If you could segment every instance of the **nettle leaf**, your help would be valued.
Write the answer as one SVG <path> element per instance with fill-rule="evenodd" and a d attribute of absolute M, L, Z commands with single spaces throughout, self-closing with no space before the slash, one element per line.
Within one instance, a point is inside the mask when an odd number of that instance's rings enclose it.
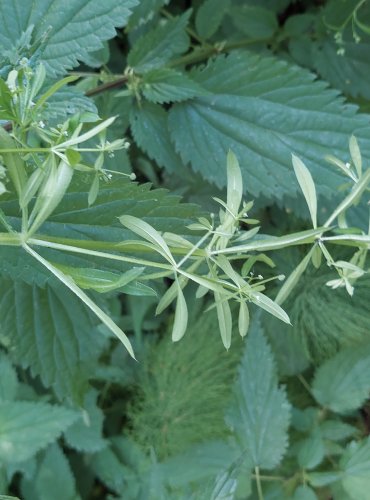
<path fill-rule="evenodd" d="M 119 242 L 128 239 L 132 239 L 132 233 L 122 227 L 118 219 L 122 214 L 127 214 L 142 218 L 158 230 L 181 234 L 188 234 L 192 232 L 186 227 L 200 212 L 196 205 L 180 203 L 180 197 L 168 194 L 167 190 L 161 189 L 152 190 L 150 184 L 138 184 L 123 180 L 102 184 L 101 189 L 93 206 L 89 207 L 87 202 L 91 179 L 88 179 L 86 184 L 79 183 L 69 192 L 47 222 L 41 228 L 40 232 L 55 236 L 82 240 L 107 241 Z M 0 245 L 0 274 L 18 280 L 43 286 L 48 282 L 56 282 L 44 268 L 22 250 L 14 247 L 8 248 Z M 82 256 L 76 257 L 70 254 L 53 251 L 42 249 L 42 255 L 48 257 L 52 262 L 79 267 L 92 267 L 103 266 L 108 270 L 126 271 L 132 267 L 117 261 L 98 261 Z M 8 201 L 0 204 L 12 224 L 16 227 L 20 227 L 19 210 L 15 201 Z"/>
<path fill-rule="evenodd" d="M 39 465 L 36 475 L 32 480 L 32 486 L 35 490 L 39 500 L 47 500 L 51 498 L 55 500 L 75 500 L 80 497 L 77 496 L 75 480 L 68 460 L 61 449 L 56 443 L 48 448 Z M 24 481 L 22 485 L 24 492 L 28 482 Z"/>
<path fill-rule="evenodd" d="M 18 389 L 18 380 L 16 371 L 12 364 L 10 360 L 5 353 L 0 353 L 0 375 L 1 373 L 0 382 L 0 404 L 5 401 L 11 401 L 15 399 Z"/>
<path fill-rule="evenodd" d="M 197 11 L 195 21 L 196 30 L 200 36 L 206 39 L 214 35 L 220 26 L 224 17 L 228 10 L 230 6 L 230 0 L 205 0 L 201 5 Z"/>
<path fill-rule="evenodd" d="M 50 120 L 58 118 L 60 120 L 74 114 L 84 112 L 95 113 L 93 114 L 98 115 L 98 111 L 93 101 L 87 97 L 77 88 L 73 86 L 68 86 L 61 89 L 52 96 L 47 102 L 47 106 L 45 111 L 43 111 L 43 116 L 44 120 Z"/>
<path fill-rule="evenodd" d="M 68 444 L 74 449 L 88 453 L 95 453 L 106 447 L 107 443 L 102 434 L 102 430 L 104 417 L 102 410 L 97 405 L 96 399 L 97 400 L 98 393 L 92 389 L 85 397 L 84 405 L 81 414 L 80 419 L 70 426 L 65 433 L 65 438 Z"/>
<path fill-rule="evenodd" d="M 131 29 L 134 27 L 144 24 L 152 19 L 154 15 L 158 12 L 160 8 L 168 2 L 168 0 L 140 0 L 134 8 L 129 20 L 129 28 Z"/>
<path fill-rule="evenodd" d="M 39 375 L 45 387 L 52 387 L 59 398 L 67 397 L 78 398 L 86 389 L 87 381 L 91 373 L 91 368 L 99 355 L 104 344 L 102 336 L 98 333 L 91 317 L 82 303 L 73 294 L 67 293 L 64 287 L 48 286 L 44 289 L 23 283 L 2 279 L 1 288 L 5 291 L 0 300 L 1 319 L 0 328 L 0 342 L 7 347 L 11 360 L 25 368 L 30 368 L 33 376 Z"/>
<path fill-rule="evenodd" d="M 325 164 L 323 159 L 326 154 L 333 153 L 340 158 L 347 158 L 348 137 L 354 132 L 364 155 L 370 150 L 370 129 L 368 116 L 356 114 L 356 107 L 344 104 L 336 91 L 327 88 L 327 83 L 315 81 L 315 76 L 303 69 L 274 58 L 243 52 L 236 52 L 227 57 L 218 55 L 207 66 L 192 71 L 190 76 L 213 95 L 174 105 L 169 112 L 169 126 L 171 135 L 184 162 L 188 162 L 207 179 L 221 187 L 226 186 L 225 158 L 228 150 L 232 149 L 239 160 L 243 174 L 243 180 L 247 190 L 255 197 L 261 193 L 267 197 L 280 199 L 285 195 L 295 196 L 297 187 L 291 167 L 291 152 L 302 158 L 312 174 L 319 194 L 328 198 L 336 196 L 334 187 L 343 182 L 344 177 L 333 167 Z"/>
<path fill-rule="evenodd" d="M 127 63 L 138 72 L 146 72 L 154 68 L 162 66 L 174 56 L 184 53 L 188 49 L 189 43 L 189 38 L 186 32 L 186 28 L 192 11 L 187 11 L 181 16 L 162 21 L 157 27 L 147 33 L 136 42 L 128 55 Z"/>
<path fill-rule="evenodd" d="M 239 6 L 235 6 L 230 10 L 229 14 L 235 26 L 245 35 L 254 39 L 263 39 L 272 37 L 272 36 L 278 28 L 278 21 L 276 16 L 272 10 L 258 6 L 244 5 Z"/>
<path fill-rule="evenodd" d="M 52 405 L 44 403 L 18 402 L 5 402 L 0 404 L 0 460 L 7 462 L 20 462 L 28 459 L 41 449 L 58 438 L 62 432 L 66 430 L 78 417 L 78 413 L 69 409 L 59 406 Z"/>
<path fill-rule="evenodd" d="M 147 102 L 142 102 L 140 107 L 137 105 L 134 106 L 130 115 L 130 120 L 131 130 L 136 143 L 151 159 L 156 161 L 159 166 L 164 167 L 171 171 L 181 171 L 183 168 L 183 163 L 180 157 L 176 151 L 170 137 L 168 125 L 168 114 L 160 105 Z"/>
<path fill-rule="evenodd" d="M 0 16 L 7 21 L 0 27 L 0 45 L 7 50 L 11 50 L 28 27 L 34 26 L 33 35 L 34 40 L 46 37 L 46 45 L 41 57 L 50 76 L 60 75 L 66 70 L 78 65 L 78 61 L 83 61 L 88 54 L 103 47 L 103 41 L 113 38 L 116 34 L 115 27 L 121 27 L 125 25 L 131 13 L 131 9 L 137 4 L 137 0 L 108 0 L 104 2 L 97 0 L 70 0 L 66 3 L 62 0 L 47 0 L 42 2 L 32 3 L 19 0 L 4 0 L 0 6 Z M 25 52 L 22 56 L 29 56 Z"/>
<path fill-rule="evenodd" d="M 354 41 L 345 40 L 343 45 L 344 53 L 338 55 L 338 46 L 332 38 L 328 38 L 318 42 L 310 43 L 310 47 L 312 54 L 312 63 L 322 78 L 330 82 L 333 86 L 354 97 L 361 96 L 370 99 L 370 64 L 368 56 L 370 48 L 370 42 L 369 37 L 365 37 L 359 44 Z"/>
<path fill-rule="evenodd" d="M 370 486 L 370 477 L 369 473 L 370 469 L 370 438 L 359 442 L 352 442 L 347 448 L 340 461 L 340 467 L 342 471 L 341 484 L 347 494 L 349 499 L 354 500 L 367 500 Z"/>
<path fill-rule="evenodd" d="M 338 413 L 347 412 L 359 408 L 368 397 L 370 389 L 370 349 L 367 345 L 354 348 L 344 349 L 332 358 L 327 361 L 317 370 L 312 388 L 316 400 L 322 405 Z"/>
<path fill-rule="evenodd" d="M 287 434 L 290 418 L 290 406 L 284 390 L 278 387 L 276 369 L 271 350 L 265 339 L 259 322 L 255 321 L 250 330 L 246 347 L 239 371 L 239 376 L 234 391 L 234 399 L 227 416 L 227 422 L 237 435 L 242 450 L 246 453 L 248 462 L 254 467 L 260 467 L 264 469 L 271 469 L 277 466 L 280 462 L 286 449 L 288 440 Z"/>
<path fill-rule="evenodd" d="M 357 282 L 354 296 L 351 300 L 343 287 L 333 290 L 325 285 L 329 280 L 336 278 L 337 274 L 329 270 L 322 269 L 315 271 L 311 268 L 302 275 L 292 294 L 287 299 L 284 303 L 284 309 L 288 313 L 293 326 L 291 332 L 300 342 L 309 357 L 317 360 L 326 358 L 334 354 L 339 348 L 359 343 L 368 339 L 368 327 L 370 323 L 370 311 L 368 306 L 370 295 L 370 280 L 367 276 L 360 278 Z"/>
<path fill-rule="evenodd" d="M 208 92 L 202 89 L 200 85 L 185 74 L 183 74 L 178 71 L 168 68 L 160 68 L 147 72 L 143 78 L 143 93 L 146 99 L 155 103 L 164 103 L 184 101 L 197 96 L 206 95 Z"/>

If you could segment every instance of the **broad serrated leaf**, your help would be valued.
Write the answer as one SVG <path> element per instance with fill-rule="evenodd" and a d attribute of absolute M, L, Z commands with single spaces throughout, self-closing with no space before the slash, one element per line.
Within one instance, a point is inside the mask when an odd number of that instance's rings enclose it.
<path fill-rule="evenodd" d="M 272 469 L 280 463 L 287 446 L 287 431 L 290 419 L 290 406 L 284 390 L 278 386 L 275 366 L 271 350 L 265 339 L 259 322 L 255 321 L 251 328 L 244 354 L 239 371 L 239 376 L 234 391 L 234 399 L 227 415 L 227 422 L 236 435 L 242 449 L 246 454 L 248 462 L 254 467 L 260 467 L 264 469 Z"/>
<path fill-rule="evenodd" d="M 53 444 L 46 451 L 39 465 L 36 475 L 31 482 L 36 491 L 38 500 L 49 500 L 51 497 L 54 500 L 77 500 L 77 494 L 75 480 L 68 460 L 61 449 L 57 444 Z"/>
<path fill-rule="evenodd" d="M 355 348 L 344 349 L 335 356 L 326 362 L 317 370 L 312 388 L 315 398 L 321 405 L 339 413 L 346 412 L 359 408 L 367 398 L 370 390 L 370 351 L 367 345 Z"/>
<path fill-rule="evenodd" d="M 122 492 L 125 488 L 127 481 L 138 481 L 139 479 L 132 470 L 121 462 L 115 451 L 110 448 L 107 448 L 93 455 L 91 466 L 97 477 L 110 489 L 118 493 Z"/>
<path fill-rule="evenodd" d="M 261 39 L 270 38 L 278 28 L 278 21 L 276 15 L 271 11 L 273 10 L 258 6 L 243 5 L 239 6 L 235 6 L 230 10 L 229 14 L 235 26 L 245 35 L 253 39 Z"/>
<path fill-rule="evenodd" d="M 128 214 L 142 218 L 159 230 L 185 235 L 191 233 L 187 226 L 200 211 L 196 205 L 180 203 L 180 197 L 168 194 L 166 190 L 160 189 L 152 190 L 150 184 L 138 185 L 132 182 L 118 180 L 108 184 L 103 183 L 96 201 L 93 206 L 88 207 L 87 200 L 90 183 L 76 185 L 65 197 L 48 221 L 42 226 L 41 231 L 52 236 L 82 240 L 106 241 L 109 247 L 109 242 L 117 242 L 132 238 L 132 233 L 122 227 L 117 218 L 123 214 Z M 53 278 L 46 270 L 20 248 L 0 246 L 0 271 L 2 275 L 31 284 L 37 284 L 43 287 L 46 282 L 52 282 Z M 79 267 L 97 267 L 97 260 L 82 255 L 76 256 L 45 249 L 42 254 L 52 262 Z M 0 202 L 0 205 L 15 228 L 20 227 L 19 209 L 16 200 Z M 123 272 L 131 269 L 132 265 L 127 265 L 122 262 L 105 260 L 99 262 L 107 270 Z M 112 243 L 111 250 L 117 251 Z M 155 253 L 151 252 L 152 258 Z"/>
<path fill-rule="evenodd" d="M 168 0 L 140 0 L 137 5 L 133 9 L 132 14 L 129 20 L 129 28 L 131 29 L 134 27 L 139 26 L 151 20 L 156 13 L 164 4 L 168 3 Z"/>
<path fill-rule="evenodd" d="M 197 11 L 195 20 L 195 24 L 198 34 L 203 38 L 207 39 L 214 35 L 220 26 L 224 17 L 228 10 L 230 5 L 230 0 L 204 0 L 203 2 Z"/>
<path fill-rule="evenodd" d="M 1 353 L 0 356 L 0 404 L 5 401 L 11 401 L 15 399 L 17 393 L 18 387 L 18 380 L 16 371 L 7 355 L 5 353 Z"/>
<path fill-rule="evenodd" d="M 309 486 L 305 485 L 304 486 L 300 486 L 295 490 L 294 495 L 292 500 L 317 500 L 317 497 L 315 493 Z"/>
<path fill-rule="evenodd" d="M 146 34 L 137 41 L 129 53 L 127 61 L 129 65 L 139 72 L 145 72 L 158 67 L 162 66 L 174 56 L 182 53 L 186 51 L 189 45 L 189 38 L 185 30 L 191 13 L 191 11 L 187 11 L 181 16 L 162 21 L 157 27 Z"/>
<path fill-rule="evenodd" d="M 341 482 L 342 486 L 348 495 L 349 499 L 354 500 L 367 500 L 370 487 L 370 438 L 359 442 L 352 442 L 347 448 L 340 461 L 340 466 L 342 473 Z"/>
<path fill-rule="evenodd" d="M 321 434 L 315 429 L 307 438 L 303 440 L 296 443 L 297 448 L 297 452 L 298 462 L 301 468 L 306 469 L 312 469 L 316 467 L 321 463 L 324 458 L 325 454 L 325 449 L 323 440 Z"/>
<path fill-rule="evenodd" d="M 102 430 L 104 417 L 102 410 L 98 407 L 96 402 L 98 393 L 92 389 L 85 397 L 83 408 L 81 412 L 79 420 L 77 421 L 68 428 L 64 435 L 69 446 L 81 452 L 92 453 L 97 452 L 106 447 L 107 443 L 102 434 Z"/>
<path fill-rule="evenodd" d="M 3 0 L 0 5 L 0 17 L 7 20 L 0 30 L 0 44 L 4 49 L 11 50 L 15 46 L 22 34 L 29 26 L 34 26 L 33 35 L 34 40 L 46 37 L 46 43 L 42 55 L 42 59 L 49 75 L 60 75 L 67 69 L 74 67 L 89 53 L 102 48 L 102 42 L 114 37 L 116 33 L 115 27 L 120 27 L 125 25 L 131 13 L 131 9 L 137 4 L 137 0 L 108 0 L 104 2 L 97 0 L 70 0 L 66 3 L 62 0 L 46 0 L 42 2 L 31 3 L 20 0 Z M 30 57 L 29 53 L 25 52 L 17 57 Z"/>
<path fill-rule="evenodd" d="M 369 90 L 370 80 L 369 76 L 370 66 L 368 55 L 370 47 L 369 37 L 366 37 L 358 43 L 346 39 L 341 47 L 344 49 L 344 53 L 338 53 L 338 45 L 331 37 L 315 42 L 311 41 L 307 48 L 311 53 L 311 59 L 313 67 L 320 75 L 324 79 L 328 81 L 336 88 L 338 88 L 343 92 L 354 97 L 362 96 L 368 100 L 370 96 Z"/>
<path fill-rule="evenodd" d="M 357 280 L 354 296 L 350 300 L 345 288 L 331 289 L 325 284 L 331 279 L 339 277 L 336 273 L 329 270 L 321 269 L 317 271 L 312 269 L 302 275 L 292 294 L 288 298 L 284 304 L 284 308 L 289 315 L 293 327 L 291 332 L 301 344 L 309 357 L 318 360 L 327 358 L 335 354 L 339 348 L 367 341 L 370 321 L 370 310 L 368 305 L 370 298 L 370 279 L 365 276 Z"/>
<path fill-rule="evenodd" d="M 142 91 L 146 99 L 155 103 L 161 103 L 178 102 L 187 100 L 197 96 L 206 95 L 207 93 L 200 85 L 185 74 L 169 68 L 160 68 L 147 72 L 143 78 Z"/>
<path fill-rule="evenodd" d="M 315 77 L 305 70 L 270 57 L 238 52 L 227 57 L 220 56 L 211 61 L 206 67 L 192 71 L 191 77 L 207 90 L 213 92 L 213 96 L 197 98 L 190 102 L 175 104 L 170 111 L 169 122 L 172 137 L 184 162 L 191 162 L 192 168 L 220 187 L 227 185 L 224 164 L 227 151 L 231 148 L 238 158 L 241 165 L 245 189 L 255 197 L 262 193 L 269 198 L 280 199 L 285 195 L 295 196 L 294 175 L 290 167 L 291 151 L 300 156 L 314 176 L 318 193 L 328 198 L 337 196 L 332 188 L 343 182 L 343 176 L 322 161 L 325 154 L 332 153 L 341 158 L 347 158 L 348 137 L 354 132 L 359 141 L 364 157 L 370 149 L 370 130 L 368 116 L 356 115 L 356 107 L 343 104 L 343 100 L 323 82 L 315 81 Z"/>
<path fill-rule="evenodd" d="M 56 440 L 60 435 L 64 431 L 77 419 L 78 413 L 69 409 L 44 403 L 18 402 L 5 402 L 0 404 L 0 457 L 2 461 L 9 462 L 20 462 L 28 459 L 48 444 Z"/>
<path fill-rule="evenodd" d="M 98 111 L 93 101 L 87 97 L 77 88 L 73 86 L 68 86 L 61 89 L 52 96 L 48 101 L 45 109 L 42 115 L 45 120 L 53 121 L 66 119 L 68 117 L 77 113 L 89 112 L 98 115 Z"/>
<path fill-rule="evenodd" d="M 156 104 L 142 101 L 141 106 L 134 106 L 130 115 L 130 123 L 133 136 L 135 141 L 142 150 L 161 167 L 165 167 L 170 171 L 177 171 L 181 172 L 183 168 L 183 163 L 180 157 L 175 150 L 174 145 L 171 140 L 168 127 L 168 113 L 160 106 Z"/>
<path fill-rule="evenodd" d="M 14 282 L 2 279 L 1 287 L 5 292 L 0 300 L 1 319 L 0 324 L 0 342 L 6 346 L 13 361 L 25 368 L 30 368 L 33 375 L 39 375 L 45 387 L 52 387 L 58 397 L 62 398 L 66 396 L 77 398 L 86 390 L 87 381 L 91 374 L 90 370 L 100 353 L 103 345 L 103 340 L 97 331 L 92 319 L 81 302 L 70 293 L 66 293 L 64 288 L 49 286 L 43 289 L 20 282 Z"/>

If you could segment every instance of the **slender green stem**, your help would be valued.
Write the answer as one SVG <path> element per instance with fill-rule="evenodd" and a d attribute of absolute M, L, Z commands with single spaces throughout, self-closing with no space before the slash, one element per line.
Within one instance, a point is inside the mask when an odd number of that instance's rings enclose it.
<path fill-rule="evenodd" d="M 301 374 L 298 374 L 297 377 L 302 384 L 311 396 L 312 393 L 311 388 L 307 381 L 305 379 Z"/>
<path fill-rule="evenodd" d="M 259 479 L 262 481 L 278 481 L 283 482 L 287 479 L 286 478 L 279 476 L 275 476 L 259 475 Z M 252 478 L 257 479 L 257 475 L 255 474 L 251 474 Z"/>
<path fill-rule="evenodd" d="M 262 489 L 261 478 L 259 470 L 259 467 L 255 467 L 255 476 L 257 491 L 259 500 L 264 500 L 263 492 Z"/>
<path fill-rule="evenodd" d="M 173 270 L 173 267 L 167 264 L 150 261 L 143 259 L 139 259 L 103 252 L 81 248 L 69 245 L 54 243 L 47 241 L 33 238 L 29 238 L 27 241 L 28 245 L 33 245 L 56 249 L 69 252 L 95 256 L 112 260 L 116 260 L 128 263 L 132 263 L 146 266 L 159 268 L 170 271 Z"/>
<path fill-rule="evenodd" d="M 0 246 L 21 246 L 22 244 L 21 235 L 18 233 L 0 233 Z"/>
<path fill-rule="evenodd" d="M 30 148 L 26 147 L 28 148 L 0 148 L 0 154 L 11 153 L 49 153 L 52 151 L 51 148 Z"/>

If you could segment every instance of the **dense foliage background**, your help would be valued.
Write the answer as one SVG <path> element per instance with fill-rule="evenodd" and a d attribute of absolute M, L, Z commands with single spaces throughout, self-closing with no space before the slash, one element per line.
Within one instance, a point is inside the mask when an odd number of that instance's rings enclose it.
<path fill-rule="evenodd" d="M 0 388 L 0 493 L 27 500 L 162 499 L 368 500 L 370 488 L 370 336 L 370 279 L 368 275 L 369 211 L 366 198 L 369 176 L 366 167 L 370 149 L 370 3 L 365 0 L 139 0 L 1 0 L 0 5 L 0 124 L 0 209 Z M 68 241 L 82 248 L 121 251 L 143 261 L 164 245 L 155 232 L 143 243 L 131 242 L 150 228 L 134 226 L 135 217 L 155 228 L 181 257 L 199 240 L 197 231 L 218 217 L 220 205 L 216 198 L 227 199 L 219 227 L 224 227 L 236 192 L 244 186 L 244 199 L 254 201 L 254 206 L 244 205 L 235 237 L 253 242 L 235 260 L 235 268 L 255 291 L 249 309 L 224 299 L 214 284 L 214 300 L 203 294 L 206 283 L 181 277 L 171 281 L 165 271 L 137 268 L 128 262 L 109 260 L 103 263 L 91 253 L 60 254 L 56 246 L 42 250 L 40 260 L 10 239 L 25 224 L 20 215 L 16 175 L 24 165 L 33 176 L 19 204 L 36 206 L 30 232 L 40 235 L 34 246 Z M 273 240 L 290 233 L 316 234 L 316 210 L 310 178 L 297 158 L 293 169 L 292 153 L 301 159 L 312 174 L 318 199 L 317 226 L 323 226 L 342 199 L 350 200 L 333 225 L 339 246 L 317 242 L 307 259 L 305 245 L 295 246 L 297 239 Z M 42 147 L 50 142 L 53 154 L 77 170 L 65 194 L 49 196 L 38 172 L 60 173 L 57 166 L 44 160 Z M 68 290 L 54 271 L 72 276 L 105 315 Z M 278 297 L 292 324 L 288 325 L 278 305 L 264 297 L 275 298 L 283 283 L 274 277 L 290 276 L 294 292 Z M 129 337 L 138 362 L 132 359 L 119 339 L 123 329 Z M 76 148 L 81 123 L 87 132 L 85 150 Z M 174 344 L 170 335 L 182 337 L 186 303 L 189 314 L 186 334 Z M 227 277 L 240 283 L 224 261 L 218 260 Z M 239 161 L 243 184 L 229 154 L 231 149 Z M 261 220 L 261 237 L 254 232 L 255 219 Z M 95 121 L 112 119 L 98 130 Z M 109 316 L 121 330 L 109 324 Z"/>

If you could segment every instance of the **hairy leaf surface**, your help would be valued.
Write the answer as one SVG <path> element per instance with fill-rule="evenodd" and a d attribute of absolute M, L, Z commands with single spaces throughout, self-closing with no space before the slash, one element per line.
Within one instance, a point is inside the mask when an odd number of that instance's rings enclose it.
<path fill-rule="evenodd" d="M 342 175 L 323 161 L 325 154 L 332 153 L 341 158 L 347 158 L 348 137 L 353 133 L 358 137 L 364 152 L 370 151 L 370 122 L 367 116 L 356 115 L 356 107 L 344 104 L 336 91 L 327 88 L 327 84 L 315 80 L 314 75 L 300 68 L 270 57 L 238 52 L 227 57 L 223 56 L 216 57 L 204 68 L 194 70 L 190 76 L 215 95 L 195 99 L 189 102 L 175 104 L 170 112 L 169 123 L 172 137 L 184 162 L 191 162 L 192 167 L 220 187 L 226 186 L 225 158 L 229 147 L 233 150 L 240 162 L 246 189 L 255 197 L 261 193 L 271 199 L 281 198 L 285 195 L 294 196 L 297 190 L 291 160 L 291 153 L 298 155 L 309 168 L 317 187 L 318 193 L 328 198 L 335 196 L 333 188 L 343 181 Z"/>
<path fill-rule="evenodd" d="M 2 461 L 9 462 L 18 462 L 28 459 L 38 451 L 53 441 L 74 422 L 78 414 L 74 411 L 63 407 L 50 405 L 45 403 L 21 402 L 5 402 L 0 405 L 0 457 Z"/>
<path fill-rule="evenodd" d="M 272 469 L 280 463 L 287 446 L 287 431 L 290 419 L 290 406 L 284 390 L 278 387 L 276 369 L 271 350 L 263 334 L 259 324 L 256 320 L 255 324 L 251 327 L 244 355 L 240 366 L 238 379 L 234 391 L 234 400 L 228 411 L 227 421 L 238 438 L 242 450 L 246 453 L 248 462 L 254 467 L 260 467 L 264 469 Z"/>
<path fill-rule="evenodd" d="M 84 305 L 74 295 L 67 293 L 63 286 L 58 287 L 48 286 L 44 289 L 24 283 L 1 279 L 1 288 L 4 292 L 0 300 L 0 307 L 2 314 L 0 325 L 0 341 L 7 348 L 12 359 L 24 368 L 29 368 L 34 376 L 39 375 L 45 387 L 52 387 L 58 397 L 71 396 L 77 399 L 86 388 L 87 379 L 91 376 L 91 369 L 101 351 L 103 341 Z"/>
<path fill-rule="evenodd" d="M 37 40 L 46 37 L 46 46 L 42 48 L 42 59 L 50 75 L 60 75 L 66 70 L 75 66 L 90 52 L 95 51 L 103 47 L 102 42 L 115 36 L 115 27 L 125 26 L 133 7 L 137 4 L 137 0 L 107 0 L 103 2 L 99 0 L 70 0 L 66 2 L 62 0 L 47 0 L 32 2 L 17 0 L 5 0 L 0 3 L 0 17 L 2 21 L 0 32 L 0 44 L 4 49 L 11 50 L 28 27 L 34 25 L 33 39 Z M 21 55 L 30 57 L 27 53 Z"/>

